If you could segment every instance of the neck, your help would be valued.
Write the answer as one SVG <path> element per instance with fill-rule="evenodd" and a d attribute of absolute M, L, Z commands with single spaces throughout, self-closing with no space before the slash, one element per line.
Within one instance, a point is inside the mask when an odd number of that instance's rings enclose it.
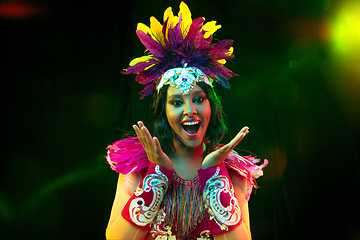
<path fill-rule="evenodd" d="M 174 146 L 175 150 L 174 155 L 179 156 L 180 156 L 183 158 L 185 158 L 191 161 L 195 159 L 199 159 L 199 157 L 202 161 L 203 155 L 205 153 L 206 149 L 204 142 L 204 141 L 198 146 L 194 148 L 186 147 L 188 146 L 184 145 L 181 141 L 174 141 Z"/>
<path fill-rule="evenodd" d="M 203 156 L 206 150 L 205 144 L 203 142 L 198 146 L 194 148 L 190 148 L 185 145 L 180 141 L 174 141 L 175 151 L 169 156 L 173 164 L 173 168 L 180 177 L 184 179 L 193 179 L 197 174 L 197 170 L 202 167 Z"/>

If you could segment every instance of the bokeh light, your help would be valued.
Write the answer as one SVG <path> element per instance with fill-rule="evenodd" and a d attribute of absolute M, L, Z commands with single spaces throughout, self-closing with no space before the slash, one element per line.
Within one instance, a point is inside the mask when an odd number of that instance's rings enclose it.
<path fill-rule="evenodd" d="M 29 18 L 38 15 L 47 11 L 47 9 L 39 5 L 37 5 L 27 1 L 5 0 L 0 3 L 0 17 L 8 19 L 17 20 L 21 20 Z"/>
<path fill-rule="evenodd" d="M 343 57 L 347 58 L 351 57 L 357 57 L 360 52 L 360 1 L 348 1 L 350 2 L 345 2 L 343 6 L 341 6 L 337 14 L 336 13 L 332 22 L 332 34 L 331 39 L 334 51 L 339 57 Z"/>
<path fill-rule="evenodd" d="M 349 124 L 358 128 L 360 127 L 360 72 L 360 1 L 345 1 L 336 7 L 328 21 L 330 32 L 329 44 L 330 68 L 326 69 L 328 85 L 330 86 L 340 105 L 347 118 Z"/>

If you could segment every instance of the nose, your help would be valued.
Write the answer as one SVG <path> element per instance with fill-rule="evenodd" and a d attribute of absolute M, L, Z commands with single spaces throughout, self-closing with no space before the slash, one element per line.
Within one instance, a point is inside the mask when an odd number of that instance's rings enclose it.
<path fill-rule="evenodd" d="M 192 116 L 197 114 L 197 111 L 195 103 L 194 105 L 190 100 L 188 103 L 184 104 L 184 115 L 187 116 Z"/>

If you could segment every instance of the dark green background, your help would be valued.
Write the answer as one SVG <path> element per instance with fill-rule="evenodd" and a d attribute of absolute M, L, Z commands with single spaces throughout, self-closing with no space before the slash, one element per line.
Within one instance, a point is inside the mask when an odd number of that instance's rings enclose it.
<path fill-rule="evenodd" d="M 138 93 L 143 87 L 134 82 L 134 76 L 124 76 L 119 73 L 134 58 L 142 55 L 145 49 L 135 35 L 136 23 L 142 22 L 149 26 L 149 18 L 153 15 L 162 22 L 162 13 L 170 5 L 177 14 L 179 1 L 38 1 L 32 3 L 42 7 L 42 12 L 31 17 L 19 19 L 0 18 L 1 33 L 0 42 L 1 59 L 0 74 L 2 86 L 2 152 L 0 174 L 0 239 L 103 239 L 115 192 L 117 176 L 105 162 L 106 146 L 123 137 L 120 129 L 129 130 L 136 121 L 142 120 L 150 127 L 152 123 L 149 108 L 151 97 L 140 101 Z M 216 20 L 223 26 L 215 35 L 216 39 L 234 38 L 235 59 L 226 65 L 240 76 L 231 80 L 232 90 L 217 88 L 226 112 L 229 131 L 224 142 L 229 141 L 245 125 L 250 126 L 250 134 L 237 146 L 242 154 L 244 149 L 270 162 L 258 184 L 260 188 L 251 197 L 249 204 L 253 239 L 360 239 L 359 200 L 360 179 L 359 174 L 359 115 L 356 103 L 346 108 L 331 83 L 338 81 L 347 81 L 349 76 L 334 74 L 337 65 L 332 56 L 328 35 L 323 34 L 323 22 L 336 11 L 338 2 L 322 0 L 243 0 L 239 1 L 187 0 L 193 18 L 204 16 L 207 21 Z"/>

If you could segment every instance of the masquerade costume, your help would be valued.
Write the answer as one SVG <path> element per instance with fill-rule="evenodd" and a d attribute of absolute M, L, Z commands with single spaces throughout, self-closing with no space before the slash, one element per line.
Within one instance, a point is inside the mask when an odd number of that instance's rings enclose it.
<path fill-rule="evenodd" d="M 169 236 L 210 238 L 212 234 L 223 233 L 235 228 L 241 224 L 242 220 L 241 210 L 230 179 L 229 173 L 244 177 L 248 182 L 245 197 L 248 201 L 253 187 L 257 187 L 255 179 L 262 175 L 262 170 L 267 164 L 267 160 L 260 166 L 254 165 L 260 161 L 250 156 L 243 157 L 232 151 L 223 163 L 217 166 L 198 170 L 198 176 L 191 180 L 186 180 L 179 177 L 174 170 L 169 170 L 150 162 L 147 157 L 146 152 L 137 137 L 128 137 L 109 146 L 106 158 L 112 169 L 126 176 L 136 172 L 144 172 L 142 181 L 123 209 L 122 216 L 126 220 L 141 229 L 150 230 L 154 238 L 159 236 L 166 240 Z M 181 2 L 178 16 L 174 16 L 170 7 L 164 12 L 164 24 L 162 25 L 154 17 L 150 17 L 150 28 L 139 22 L 136 33 L 143 45 L 147 48 L 148 54 L 131 61 L 128 68 L 124 70 L 123 74 L 137 74 L 135 80 L 146 87 L 140 92 L 142 99 L 168 84 L 176 88 L 184 95 L 188 95 L 197 82 L 204 82 L 212 87 L 214 81 L 229 89 L 228 79 L 237 75 L 224 66 L 226 59 L 234 58 L 232 44 L 234 40 L 223 40 L 216 43 L 211 43 L 213 33 L 222 26 L 213 21 L 204 24 L 204 18 L 199 18 L 192 20 L 190 11 L 186 4 Z"/>
<path fill-rule="evenodd" d="M 112 169 L 126 176 L 133 173 L 148 169 L 139 186 L 124 208 L 121 216 L 141 229 L 150 230 L 154 237 L 159 236 L 165 236 L 178 235 L 183 238 L 188 236 L 205 238 L 217 233 L 229 231 L 241 223 L 241 213 L 236 199 L 228 172 L 244 177 L 248 181 L 245 197 L 248 202 L 253 188 L 257 188 L 256 179 L 263 175 L 263 168 L 268 164 L 267 160 L 260 166 L 254 165 L 260 161 L 252 156 L 240 156 L 234 150 L 230 153 L 223 163 L 218 166 L 205 169 L 198 169 L 199 175 L 191 180 L 182 179 L 172 170 L 168 170 L 152 163 L 148 160 L 146 152 L 137 137 L 129 137 L 118 141 L 107 147 L 108 151 L 106 158 Z M 158 197 L 163 201 L 157 201 Z"/>

